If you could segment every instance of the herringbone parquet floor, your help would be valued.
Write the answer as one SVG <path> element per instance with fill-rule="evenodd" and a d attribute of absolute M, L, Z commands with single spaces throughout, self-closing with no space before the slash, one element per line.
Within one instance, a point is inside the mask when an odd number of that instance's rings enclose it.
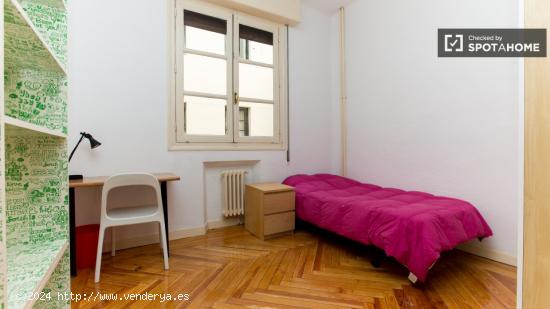
<path fill-rule="evenodd" d="M 80 270 L 79 275 L 72 280 L 72 292 L 96 298 L 73 302 L 73 308 L 353 308 L 515 308 L 516 268 L 457 251 L 446 253 L 430 272 L 428 282 L 419 288 L 411 286 L 407 279 L 407 270 L 391 259 L 385 260 L 380 268 L 371 267 L 370 260 L 374 253 L 372 249 L 360 246 L 332 235 L 313 231 L 298 231 L 292 236 L 287 236 L 263 242 L 252 236 L 241 227 L 233 227 L 210 231 L 206 236 L 171 241 L 170 271 L 163 271 L 159 245 L 153 245 L 118 251 L 116 257 L 104 256 L 101 281 L 98 285 L 93 283 L 93 270 Z M 169 301 L 152 300 L 153 293 L 169 293 L 174 297 L 188 295 L 189 300 Z M 118 301 L 100 300 L 96 293 L 117 293 Z M 131 293 L 141 293 L 142 300 L 131 300 Z"/>

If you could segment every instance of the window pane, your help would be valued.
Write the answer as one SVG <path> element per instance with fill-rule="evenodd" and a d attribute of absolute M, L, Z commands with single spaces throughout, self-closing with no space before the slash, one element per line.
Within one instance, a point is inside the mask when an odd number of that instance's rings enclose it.
<path fill-rule="evenodd" d="M 240 117 L 239 121 L 247 125 L 240 132 L 240 136 L 273 137 L 273 121 L 274 115 L 273 104 L 242 102 L 241 102 L 239 104 L 239 108 L 246 108 L 247 112 L 245 113 L 240 113 Z M 247 119 L 243 119 L 243 117 L 247 117 Z"/>
<path fill-rule="evenodd" d="M 273 64 L 273 46 L 257 42 L 241 39 L 240 40 L 240 58 L 268 64 Z"/>
<path fill-rule="evenodd" d="M 239 25 L 239 53 L 241 58 L 262 63 L 273 64 L 273 33 L 258 29 L 243 25 Z"/>
<path fill-rule="evenodd" d="M 273 69 L 249 64 L 239 63 L 239 91 L 241 97 L 269 100 L 273 100 Z"/>
<path fill-rule="evenodd" d="M 226 111 L 226 100 L 189 96 L 184 96 L 184 109 L 186 134 L 195 135 L 225 135 Z"/>
<path fill-rule="evenodd" d="M 202 56 L 191 54 L 184 54 L 184 91 L 193 91 L 214 94 L 227 95 L 227 76 L 226 72 L 227 68 L 226 64 L 226 60 L 204 56 Z"/>
<path fill-rule="evenodd" d="M 239 107 L 239 136 L 249 136 L 249 108 L 247 107 L 241 107 L 243 106 Z"/>
<path fill-rule="evenodd" d="M 227 21 L 223 19 L 187 10 L 184 10 L 184 25 L 202 29 L 223 34 L 227 34 Z"/>
<path fill-rule="evenodd" d="M 192 49 L 225 55 L 225 42 L 227 31 L 227 21 L 223 19 L 218 18 L 198 13 L 191 11 L 185 10 L 184 13 L 185 47 Z"/>
<path fill-rule="evenodd" d="M 226 35 L 201 29 L 189 26 L 185 26 L 185 44 L 186 48 L 208 52 L 223 55 L 225 55 L 225 41 Z"/>

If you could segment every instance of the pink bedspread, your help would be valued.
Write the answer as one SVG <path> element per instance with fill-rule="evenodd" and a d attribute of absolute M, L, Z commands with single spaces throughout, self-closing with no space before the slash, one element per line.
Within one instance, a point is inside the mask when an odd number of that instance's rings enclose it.
<path fill-rule="evenodd" d="M 441 252 L 452 249 L 459 244 L 477 238 L 484 238 L 492 235 L 491 229 L 475 207 L 468 202 L 451 198 L 435 196 L 427 193 L 408 191 L 365 184 L 343 177 L 325 174 L 315 175 L 296 175 L 287 178 L 283 183 L 295 187 L 296 194 L 296 213 L 299 218 L 313 224 L 364 244 L 371 244 L 384 250 L 388 256 L 393 257 L 408 268 L 420 281 L 424 281 L 431 266 L 437 261 Z"/>

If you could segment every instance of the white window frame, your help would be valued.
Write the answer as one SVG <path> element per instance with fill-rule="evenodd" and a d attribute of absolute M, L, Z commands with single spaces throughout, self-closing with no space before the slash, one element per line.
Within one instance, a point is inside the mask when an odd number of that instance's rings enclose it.
<path fill-rule="evenodd" d="M 287 62 L 286 26 L 202 1 L 190 0 L 169 0 L 169 33 L 170 43 L 169 54 L 170 78 L 168 118 L 168 150 L 286 150 L 287 80 Z M 246 63 L 268 67 L 272 67 L 274 71 L 273 85 L 274 93 L 273 102 L 274 106 L 273 137 L 243 137 L 239 135 L 239 101 L 272 104 L 266 100 L 261 100 L 249 98 L 236 98 L 235 94 L 238 90 L 238 63 Z M 227 100 L 226 136 L 208 136 L 186 135 L 179 119 L 183 119 L 183 99 L 185 95 L 215 98 Z M 223 95 L 216 95 L 183 91 L 183 53 L 187 53 L 224 59 L 227 61 L 227 93 Z M 228 32 L 226 36 L 226 56 L 188 49 L 184 49 L 184 36 L 183 15 L 184 9 L 226 20 Z M 237 48 L 239 44 L 238 25 L 243 24 L 255 28 L 272 32 L 274 40 L 273 65 L 269 65 L 248 60 L 241 59 Z"/>

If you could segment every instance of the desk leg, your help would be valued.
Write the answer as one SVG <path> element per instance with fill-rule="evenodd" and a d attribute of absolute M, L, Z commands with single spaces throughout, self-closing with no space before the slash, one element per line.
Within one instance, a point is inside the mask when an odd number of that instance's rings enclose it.
<path fill-rule="evenodd" d="M 169 233 L 168 222 L 168 211 L 167 190 L 167 182 L 164 181 L 160 183 L 161 187 L 161 197 L 162 199 L 164 216 L 165 230 L 167 242 L 167 246 L 168 256 L 170 255 Z"/>
<path fill-rule="evenodd" d="M 69 224 L 70 222 L 69 230 L 70 236 L 69 234 L 70 242 L 70 268 L 71 276 L 77 276 L 76 253 L 76 249 L 75 226 L 75 188 L 69 188 Z"/>

